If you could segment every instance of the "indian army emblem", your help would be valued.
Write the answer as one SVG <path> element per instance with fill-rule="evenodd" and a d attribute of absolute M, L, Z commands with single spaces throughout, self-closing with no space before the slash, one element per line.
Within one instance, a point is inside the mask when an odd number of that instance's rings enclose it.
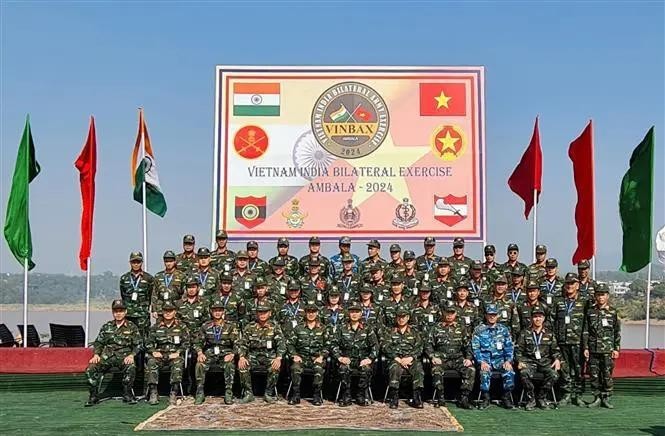
<path fill-rule="evenodd" d="M 353 206 L 353 202 L 352 199 L 347 200 L 347 205 L 343 207 L 340 211 L 339 216 L 341 223 L 336 226 L 343 228 L 351 229 L 363 226 L 359 224 L 360 218 L 360 212 L 358 208 Z"/>
<path fill-rule="evenodd" d="M 419 221 L 416 217 L 416 208 L 410 203 L 408 198 L 404 198 L 402 203 L 397 206 L 395 210 L 395 214 L 396 218 L 392 222 L 393 225 L 401 229 L 405 230 L 413 227 L 417 225 Z"/>
<path fill-rule="evenodd" d="M 282 212 L 282 216 L 286 219 L 286 223 L 289 228 L 300 228 L 304 225 L 304 220 L 308 215 L 307 213 L 303 213 L 300 209 L 298 199 L 294 199 L 290 202 L 292 203 L 290 211 L 286 212 Z"/>

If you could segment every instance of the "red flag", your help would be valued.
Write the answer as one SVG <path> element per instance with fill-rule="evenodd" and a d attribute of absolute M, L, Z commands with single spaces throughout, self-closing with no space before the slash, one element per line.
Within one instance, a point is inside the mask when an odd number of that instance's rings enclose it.
<path fill-rule="evenodd" d="M 82 202 L 81 229 L 81 243 L 79 256 L 80 266 L 82 270 L 87 271 L 87 261 L 90 256 L 92 243 L 93 217 L 95 193 L 95 179 L 97 162 L 96 137 L 94 117 L 91 117 L 88 136 L 84 146 L 80 154 L 75 163 L 75 167 L 79 170 L 80 176 L 80 183 Z"/>
<path fill-rule="evenodd" d="M 466 87 L 464 83 L 419 83 L 420 93 L 420 116 L 466 116 Z"/>
<path fill-rule="evenodd" d="M 592 124 L 590 120 L 581 135 L 570 144 L 568 154 L 573 164 L 573 175 L 578 198 L 575 210 L 575 220 L 577 228 L 577 248 L 572 257 L 573 266 L 577 264 L 582 260 L 593 258 L 595 251 L 595 219 L 594 164 Z"/>
<path fill-rule="evenodd" d="M 511 190 L 517 194 L 525 202 L 525 218 L 527 218 L 534 205 L 534 189 L 537 193 L 537 200 L 541 191 L 542 185 L 542 151 L 540 146 L 540 142 L 538 126 L 538 118 L 536 118 L 533 134 L 531 140 L 520 161 L 508 180 L 508 184 Z"/>

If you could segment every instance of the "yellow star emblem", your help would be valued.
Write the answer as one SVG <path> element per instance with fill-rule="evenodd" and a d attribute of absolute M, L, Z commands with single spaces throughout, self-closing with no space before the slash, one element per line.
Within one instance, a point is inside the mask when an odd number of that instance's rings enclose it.
<path fill-rule="evenodd" d="M 459 139 L 460 138 L 455 138 L 451 136 L 449 131 L 447 131 L 445 136 L 442 138 L 437 138 L 437 139 L 443 146 L 441 150 L 441 154 L 443 155 L 446 151 L 450 150 L 455 151 L 455 144 Z"/>
<path fill-rule="evenodd" d="M 434 98 L 437 102 L 437 109 L 442 108 L 440 107 L 449 108 L 448 103 L 452 98 L 445 95 L 445 94 L 442 90 L 439 96 L 435 96 Z"/>

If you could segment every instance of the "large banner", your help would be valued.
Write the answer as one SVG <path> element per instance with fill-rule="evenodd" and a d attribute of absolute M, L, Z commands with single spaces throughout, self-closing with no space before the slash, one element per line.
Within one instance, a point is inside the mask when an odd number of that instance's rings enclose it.
<path fill-rule="evenodd" d="M 477 241 L 485 240 L 485 208 L 484 67 L 252 67 L 218 66 L 216 73 L 216 96 L 213 231 L 225 228 L 232 239 L 272 239 L 285 236 L 293 240 L 304 240 L 315 234 L 324 239 L 336 239 L 342 234 L 361 239 L 420 240 L 427 235 L 445 240 L 458 236 Z"/>

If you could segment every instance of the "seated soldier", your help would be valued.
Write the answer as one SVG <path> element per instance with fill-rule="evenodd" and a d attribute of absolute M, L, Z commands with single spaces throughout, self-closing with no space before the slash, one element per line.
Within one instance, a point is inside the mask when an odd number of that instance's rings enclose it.
<path fill-rule="evenodd" d="M 325 370 L 325 364 L 328 353 L 328 337 L 325 326 L 319 321 L 319 308 L 315 303 L 309 302 L 305 307 L 305 322 L 294 329 L 287 343 L 287 351 L 292 360 L 291 367 L 292 388 L 291 397 L 288 402 L 292 406 L 300 403 L 300 388 L 303 369 L 312 369 L 314 373 L 313 382 L 313 405 L 318 406 L 323 404 L 321 392 Z"/>
<path fill-rule="evenodd" d="M 443 321 L 436 324 L 431 328 L 429 339 L 426 344 L 425 349 L 432 362 L 432 377 L 436 393 L 434 407 L 445 406 L 444 387 L 444 370 L 455 370 L 460 374 L 462 382 L 459 406 L 466 409 L 470 409 L 469 395 L 473 388 L 475 377 L 475 369 L 471 360 L 473 356 L 470 343 L 469 333 L 464 324 L 457 321 L 457 309 L 453 306 L 447 306 L 444 311 Z"/>
<path fill-rule="evenodd" d="M 199 330 L 198 334 L 194 341 L 194 349 L 197 354 L 197 361 L 195 369 L 197 387 L 195 404 L 202 404 L 205 400 L 204 388 L 206 375 L 211 365 L 218 365 L 224 369 L 225 391 L 224 402 L 228 405 L 233 404 L 233 387 L 235 371 L 235 357 L 240 338 L 240 331 L 236 323 L 224 319 L 224 303 L 221 299 L 217 299 L 210 305 L 211 320 L 204 323 Z"/>
<path fill-rule="evenodd" d="M 350 376 L 352 370 L 358 370 L 359 374 L 357 403 L 362 406 L 369 405 L 366 395 L 366 391 L 369 385 L 372 374 L 372 366 L 378 355 L 379 349 L 378 339 L 373 328 L 361 321 L 363 308 L 358 302 L 352 302 L 348 309 L 349 319 L 340 326 L 332 340 L 332 356 L 339 364 L 338 370 L 341 380 L 341 394 L 339 406 L 351 406 Z"/>
<path fill-rule="evenodd" d="M 123 374 L 122 382 L 123 386 L 123 401 L 130 404 L 136 404 L 136 400 L 133 394 L 132 389 L 136 373 L 136 369 L 134 356 L 139 352 L 141 345 L 141 337 L 137 326 L 126 319 L 127 310 L 123 300 L 114 300 L 112 304 L 113 320 L 106 323 L 101 327 L 99 334 L 93 345 L 93 356 L 89 361 L 89 365 L 86 371 L 90 394 L 85 406 L 89 407 L 98 403 L 98 396 L 99 384 L 104 373 L 115 367 L 120 368 Z"/>
<path fill-rule="evenodd" d="M 170 381 L 171 387 L 169 400 L 171 405 L 175 405 L 179 385 L 181 384 L 184 365 L 184 355 L 189 345 L 189 335 L 185 326 L 176 319 L 176 307 L 171 301 L 163 302 L 161 320 L 151 327 L 146 344 L 147 358 L 146 370 L 149 389 L 149 404 L 154 405 L 159 403 L 157 388 L 159 377 L 159 370 L 166 367 L 170 369 Z"/>
<path fill-rule="evenodd" d="M 421 393 L 424 386 L 424 374 L 421 359 L 423 348 L 423 341 L 418 331 L 409 325 L 410 312 L 407 308 L 401 307 L 396 310 L 396 320 L 393 328 L 385 332 L 382 339 L 383 351 L 387 359 L 390 394 L 389 392 L 390 409 L 398 408 L 399 398 L 399 388 L 402 375 L 405 371 L 411 375 L 413 388 L 413 397 L 411 405 L 416 408 L 423 408 L 422 397 Z"/>
<path fill-rule="evenodd" d="M 561 357 L 558 345 L 552 331 L 544 327 L 545 317 L 545 310 L 540 306 L 535 306 L 531 313 L 531 327 L 520 332 L 516 346 L 515 355 L 521 381 L 527 396 L 526 410 L 532 410 L 537 406 L 542 409 L 546 409 L 550 406 L 546 398 L 547 393 L 556 381 L 561 364 Z M 534 397 L 534 386 L 532 380 L 536 373 L 542 373 L 545 380 Z"/>
<path fill-rule="evenodd" d="M 277 401 L 275 390 L 281 366 L 282 359 L 287 349 L 280 325 L 270 319 L 271 315 L 271 307 L 263 305 L 256 307 L 257 320 L 244 327 L 238 351 L 239 358 L 238 365 L 242 385 L 245 393 L 241 402 L 246 403 L 254 401 L 250 370 L 258 366 L 263 366 L 268 370 L 264 402 L 273 403 Z"/>

